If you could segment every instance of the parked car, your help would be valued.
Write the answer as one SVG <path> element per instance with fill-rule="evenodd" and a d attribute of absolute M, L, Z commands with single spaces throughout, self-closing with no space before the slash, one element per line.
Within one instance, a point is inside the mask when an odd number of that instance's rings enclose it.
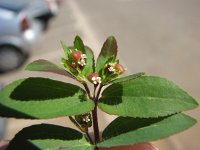
<path fill-rule="evenodd" d="M 28 11 L 30 11 L 36 19 L 37 19 L 41 22 L 43 26 L 43 30 L 46 30 L 48 28 L 49 22 L 53 17 L 57 15 L 58 11 L 58 5 L 56 0 L 21 0 L 19 1 L 24 1 L 28 2 L 28 8 L 27 6 Z M 15 0 L 10 0 L 13 1 Z"/>
<path fill-rule="evenodd" d="M 0 118 L 0 139 L 3 139 L 5 132 L 6 127 L 6 123 L 7 123 L 5 118 Z M 2 83 L 0 83 L 0 90 L 4 87 Z"/>
<path fill-rule="evenodd" d="M 16 68 L 20 66 L 24 62 L 29 50 L 30 50 L 31 44 L 33 44 L 39 36 L 41 32 L 41 24 L 33 19 L 33 17 L 26 9 L 27 5 L 23 4 L 24 5 L 15 4 L 17 5 L 8 5 L 2 4 L 2 6 L 0 2 L 0 72 L 6 72 Z"/>
<path fill-rule="evenodd" d="M 46 29 L 48 26 L 50 19 L 57 15 L 58 9 L 58 0 L 16 0 L 0 0 L 0 5 L 6 7 L 13 7 L 25 6 L 27 11 L 36 19 L 40 21 L 42 24 L 43 25 L 43 29 Z"/>

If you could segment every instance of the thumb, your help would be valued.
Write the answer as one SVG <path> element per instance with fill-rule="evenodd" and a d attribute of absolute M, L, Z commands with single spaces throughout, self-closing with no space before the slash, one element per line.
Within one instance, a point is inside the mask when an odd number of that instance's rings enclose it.
<path fill-rule="evenodd" d="M 150 143 L 140 143 L 142 144 L 138 144 L 126 146 L 122 146 L 109 148 L 100 148 L 100 150 L 157 150 L 159 149 L 155 147 Z"/>
<path fill-rule="evenodd" d="M 0 150 L 5 150 L 9 142 L 4 140 L 0 140 Z"/>

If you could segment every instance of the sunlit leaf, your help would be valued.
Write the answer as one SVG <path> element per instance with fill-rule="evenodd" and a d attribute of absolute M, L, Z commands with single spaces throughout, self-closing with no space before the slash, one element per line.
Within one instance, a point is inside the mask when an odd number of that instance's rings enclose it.
<path fill-rule="evenodd" d="M 99 147 L 109 147 L 134 144 L 144 142 L 153 141 L 162 138 L 168 137 L 169 136 L 187 129 L 192 126 L 197 122 L 192 118 L 183 114 L 176 114 L 174 115 L 165 117 L 157 118 L 142 118 L 120 117 L 116 119 L 104 130 L 102 135 L 103 141 L 98 144 Z"/>
<path fill-rule="evenodd" d="M 151 76 L 143 76 L 138 78 L 126 81 L 114 83 L 108 87 L 103 91 L 102 96 L 98 105 L 102 110 L 110 114 L 113 114 L 121 116 L 140 117 L 145 118 L 152 117 L 165 116 L 179 112 L 195 108 L 199 104 L 189 95 L 187 93 L 172 82 L 163 78 Z"/>
<path fill-rule="evenodd" d="M 41 124 L 37 125 L 34 125 L 23 129 L 18 133 L 16 135 L 11 141 L 7 149 L 8 150 L 59 150 L 63 149 L 71 150 L 94 150 L 94 148 L 87 140 L 84 135 L 83 135 L 79 132 L 73 129 L 65 127 L 47 124 Z"/>
<path fill-rule="evenodd" d="M 87 95 L 85 91 L 79 87 L 71 84 L 58 81 L 45 78 L 28 78 L 26 79 L 22 79 L 14 82 L 10 84 L 0 91 L 0 116 L 6 117 L 25 118 L 35 119 L 40 118 L 53 118 L 62 116 L 71 115 L 83 114 L 88 112 L 93 109 L 94 105 L 92 101 L 88 99 Z"/>

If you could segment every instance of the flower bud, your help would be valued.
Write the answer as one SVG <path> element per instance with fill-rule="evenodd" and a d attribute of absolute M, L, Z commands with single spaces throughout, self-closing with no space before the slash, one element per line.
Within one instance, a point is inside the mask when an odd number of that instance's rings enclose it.
<path fill-rule="evenodd" d="M 70 56 L 71 56 L 71 57 L 75 62 L 79 62 L 81 58 L 82 54 L 82 52 L 78 50 L 79 51 L 72 52 Z"/>
<path fill-rule="evenodd" d="M 89 81 L 96 85 L 101 83 L 101 76 L 100 78 L 98 73 L 93 73 L 91 74 L 87 77 Z"/>
<path fill-rule="evenodd" d="M 76 63 L 73 62 L 71 65 L 74 69 L 77 67 Z"/>
<path fill-rule="evenodd" d="M 115 67 L 114 67 L 117 73 L 122 74 L 125 72 L 125 68 L 120 64 L 116 64 Z"/>

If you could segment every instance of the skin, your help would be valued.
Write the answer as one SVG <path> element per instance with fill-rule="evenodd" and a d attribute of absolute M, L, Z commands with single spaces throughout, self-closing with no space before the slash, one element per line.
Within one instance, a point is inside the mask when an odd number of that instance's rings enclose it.
<path fill-rule="evenodd" d="M 142 144 L 137 144 L 129 146 L 114 147 L 112 148 L 102 148 L 99 150 L 159 150 L 150 143 L 140 143 Z"/>
<path fill-rule="evenodd" d="M 114 148 L 100 148 L 100 150 L 159 150 L 150 143 L 143 143 L 141 144 L 137 144 L 130 146 L 112 147 Z M 0 141 L 0 150 L 6 150 L 6 148 L 9 142 L 7 141 Z"/>
<path fill-rule="evenodd" d="M 4 140 L 0 140 L 0 150 L 6 150 L 6 148 L 9 142 Z"/>

